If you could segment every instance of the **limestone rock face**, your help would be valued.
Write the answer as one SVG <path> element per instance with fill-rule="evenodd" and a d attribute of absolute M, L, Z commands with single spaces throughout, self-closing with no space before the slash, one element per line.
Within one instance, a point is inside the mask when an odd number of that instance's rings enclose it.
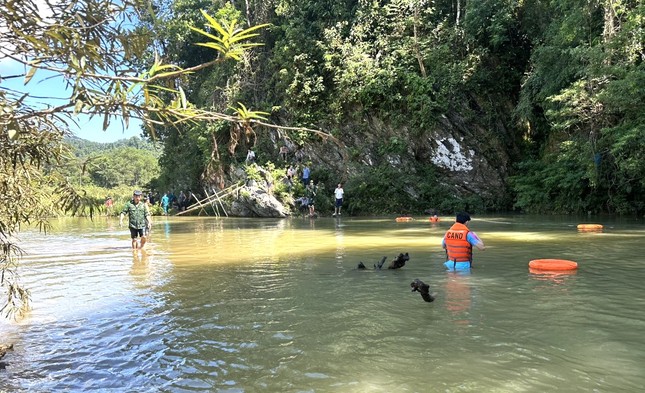
<path fill-rule="evenodd" d="M 385 163 L 398 171 L 403 179 L 408 175 L 416 173 L 422 165 L 430 164 L 436 168 L 441 184 L 457 196 L 477 195 L 488 201 L 497 201 L 504 200 L 508 191 L 506 181 L 513 160 L 509 157 L 509 147 L 505 146 L 503 136 L 508 132 L 499 124 L 497 129 L 487 130 L 476 124 L 469 123 L 454 113 L 450 118 L 443 116 L 440 121 L 422 132 L 413 132 L 403 125 L 395 128 L 378 118 L 367 116 L 364 120 L 369 132 L 354 132 L 349 128 L 342 133 L 342 142 L 350 149 L 357 152 L 348 166 L 343 167 L 341 157 L 336 146 L 329 143 L 307 148 L 307 156 L 311 158 L 314 166 L 331 167 L 335 173 L 345 173 L 350 177 L 365 171 L 366 167 L 374 167 Z M 412 185 L 405 190 L 414 198 L 419 195 L 419 191 Z M 384 146 L 392 146 L 391 151 L 384 150 Z M 398 146 L 405 146 L 402 151 Z"/>
<path fill-rule="evenodd" d="M 289 216 L 287 208 L 274 197 L 261 188 L 254 186 L 245 186 L 239 191 L 238 196 L 231 204 L 229 215 L 240 217 L 264 217 L 281 218 Z"/>
<path fill-rule="evenodd" d="M 463 105 L 452 108 L 450 112 L 439 116 L 435 121 L 420 129 L 418 124 L 406 124 L 400 121 L 394 123 L 376 114 L 363 114 L 359 117 L 349 117 L 335 134 L 335 138 L 324 138 L 292 148 L 298 151 L 289 157 L 297 167 L 307 163 L 320 180 L 328 186 L 334 186 L 339 181 L 347 183 L 353 179 L 364 179 L 366 173 L 385 173 L 382 169 L 387 167 L 391 182 L 397 182 L 411 200 L 420 201 L 427 194 L 428 187 L 440 187 L 442 195 L 448 194 L 456 200 L 467 200 L 465 207 L 468 211 L 470 201 L 497 208 L 507 206 L 512 198 L 508 183 L 513 164 L 521 154 L 521 144 L 517 142 L 517 130 L 508 127 L 509 122 L 488 123 L 485 111 L 475 104 L 475 109 Z M 277 208 L 273 203 L 259 204 L 268 208 L 260 208 L 255 201 L 264 198 L 255 192 L 253 197 L 237 201 L 234 215 L 247 216 L 278 217 L 289 214 L 289 207 Z M 407 181 L 407 179 L 418 179 L 427 171 L 432 168 L 432 184 L 421 181 Z M 276 148 L 282 143 L 276 135 L 274 141 Z M 244 180 L 243 173 L 238 171 L 237 180 Z M 269 179 L 260 167 L 258 170 L 265 179 Z M 422 201 L 433 207 L 435 201 Z M 274 211 L 267 206 L 275 206 Z"/>

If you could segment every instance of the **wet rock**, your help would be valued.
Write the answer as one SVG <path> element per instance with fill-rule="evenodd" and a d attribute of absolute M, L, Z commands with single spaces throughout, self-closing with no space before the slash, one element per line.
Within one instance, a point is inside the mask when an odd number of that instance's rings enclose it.
<path fill-rule="evenodd" d="M 430 288 L 429 285 L 418 279 L 415 279 L 410 285 L 412 288 L 412 292 L 419 291 L 424 301 L 428 302 L 432 302 L 435 300 L 435 296 L 429 292 Z"/>

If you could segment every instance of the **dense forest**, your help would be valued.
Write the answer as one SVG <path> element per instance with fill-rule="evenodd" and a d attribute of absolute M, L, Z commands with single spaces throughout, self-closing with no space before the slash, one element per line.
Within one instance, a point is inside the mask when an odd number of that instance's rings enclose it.
<path fill-rule="evenodd" d="M 124 139 L 111 143 L 101 143 L 93 142 L 76 137 L 65 138 L 70 153 L 62 163 L 52 168 L 68 178 L 77 180 L 83 184 L 88 184 L 107 189 L 122 187 L 130 188 L 148 184 L 159 175 L 159 166 L 158 159 L 160 155 L 159 149 L 152 143 L 143 139 L 135 137 Z"/>
<path fill-rule="evenodd" d="M 244 27 L 269 24 L 258 31 L 260 45 L 238 62 L 199 71 L 183 85 L 189 101 L 200 107 L 230 112 L 242 102 L 245 108 L 267 112 L 268 123 L 296 128 L 282 130 L 255 124 L 245 127 L 223 121 L 187 123 L 178 127 L 157 127 L 153 135 L 163 146 L 160 185 L 171 188 L 179 183 L 197 189 L 231 183 L 233 168 L 242 164 L 248 148 L 255 149 L 260 164 L 273 163 L 280 167 L 311 161 L 314 177 L 330 190 L 343 180 L 351 213 L 417 212 L 432 206 L 446 212 L 464 208 L 474 211 L 513 209 L 526 212 L 643 214 L 645 123 L 645 6 L 641 1 L 589 0 L 520 1 L 416 0 L 281 0 L 259 1 L 180 0 L 155 2 L 158 19 L 142 19 L 139 29 L 154 38 L 154 50 L 164 58 L 188 68 L 209 60 L 214 55 L 197 29 L 211 31 L 201 13 L 202 9 L 225 26 L 243 22 Z M 304 129 L 327 131 L 340 141 L 341 148 Z M 460 150 L 471 161 L 483 163 L 460 170 L 456 163 Z M 279 160 L 278 150 L 287 145 L 291 157 L 285 162 Z M 437 158 L 445 150 L 448 165 Z"/>

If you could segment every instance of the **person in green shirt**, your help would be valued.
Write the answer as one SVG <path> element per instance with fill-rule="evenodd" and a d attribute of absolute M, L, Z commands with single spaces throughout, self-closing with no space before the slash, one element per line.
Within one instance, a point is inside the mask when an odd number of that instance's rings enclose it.
<path fill-rule="evenodd" d="M 306 196 L 308 200 L 309 212 L 309 217 L 314 217 L 315 215 L 315 202 L 314 202 L 317 192 L 317 188 L 315 185 L 313 180 L 311 180 L 305 189 L 305 196 Z"/>
<path fill-rule="evenodd" d="M 126 204 L 119 216 L 119 226 L 123 226 L 123 218 L 127 213 L 129 217 L 129 227 L 131 235 L 133 249 L 144 248 L 146 242 L 145 229 L 150 229 L 151 225 L 151 217 L 149 209 L 146 203 L 142 199 L 142 191 L 136 190 L 133 194 L 133 199 Z M 142 239 L 141 240 L 139 245 L 138 238 Z"/>

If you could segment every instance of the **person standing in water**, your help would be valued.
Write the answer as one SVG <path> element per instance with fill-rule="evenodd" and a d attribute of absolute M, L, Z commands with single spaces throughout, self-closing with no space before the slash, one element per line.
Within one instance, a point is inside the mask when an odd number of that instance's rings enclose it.
<path fill-rule="evenodd" d="M 442 241 L 442 247 L 446 250 L 447 260 L 444 264 L 448 269 L 468 268 L 472 267 L 472 250 L 473 246 L 480 250 L 485 250 L 485 246 L 482 240 L 478 237 L 476 233 L 472 231 L 468 228 L 467 224 L 471 219 L 469 214 L 464 212 L 460 212 L 456 214 L 456 221 L 446 233 Z"/>
<path fill-rule="evenodd" d="M 334 192 L 335 198 L 335 210 L 333 216 L 340 216 L 341 214 L 341 207 L 342 207 L 344 191 L 340 182 Z"/>
<path fill-rule="evenodd" d="M 309 217 L 315 217 L 315 199 L 317 192 L 317 188 L 315 185 L 313 180 L 311 180 L 305 189 L 305 195 L 308 200 L 309 212 Z"/>
<path fill-rule="evenodd" d="M 133 199 L 126 204 L 119 216 L 119 226 L 123 226 L 123 217 L 127 214 L 129 218 L 129 226 L 132 242 L 132 249 L 143 249 L 146 243 L 146 235 L 144 230 L 148 229 L 149 230 L 151 226 L 151 218 L 150 211 L 147 204 L 142 199 L 142 191 L 136 190 L 133 194 Z M 141 239 L 139 244 L 138 238 Z"/>

